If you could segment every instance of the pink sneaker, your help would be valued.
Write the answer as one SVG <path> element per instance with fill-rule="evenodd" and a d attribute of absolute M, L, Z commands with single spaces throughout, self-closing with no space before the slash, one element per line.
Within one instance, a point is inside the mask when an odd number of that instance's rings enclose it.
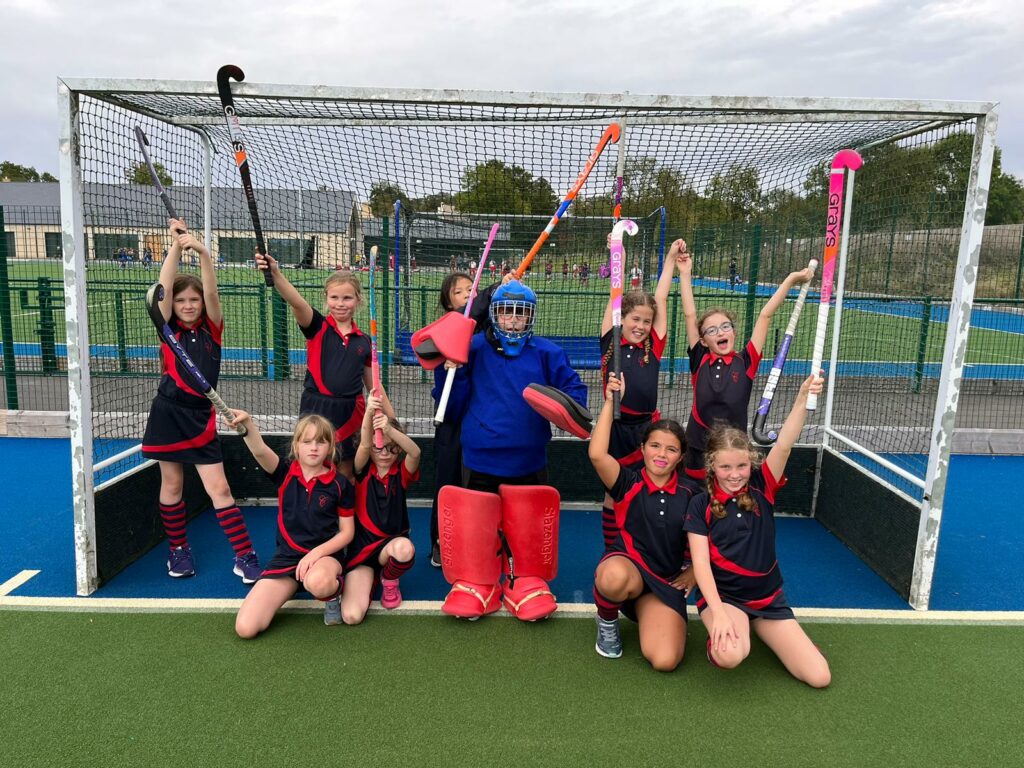
<path fill-rule="evenodd" d="M 382 593 L 380 600 L 381 605 L 386 609 L 391 610 L 400 606 L 402 602 L 402 596 L 399 587 L 399 579 L 381 579 Z"/>

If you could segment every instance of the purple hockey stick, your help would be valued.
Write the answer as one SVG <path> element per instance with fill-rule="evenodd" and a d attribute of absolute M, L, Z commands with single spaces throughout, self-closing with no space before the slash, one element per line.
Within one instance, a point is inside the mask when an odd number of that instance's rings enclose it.
<path fill-rule="evenodd" d="M 773 444 L 777 438 L 777 432 L 772 430 L 765 433 L 765 424 L 773 399 L 776 387 L 780 379 L 788 354 L 789 349 L 812 281 L 808 280 L 801 289 L 791 314 L 783 339 L 778 350 L 761 400 L 753 421 L 751 436 L 754 442 L 759 445 L 767 447 Z M 812 272 L 812 276 L 818 265 L 818 260 L 812 259 L 808 265 Z"/>

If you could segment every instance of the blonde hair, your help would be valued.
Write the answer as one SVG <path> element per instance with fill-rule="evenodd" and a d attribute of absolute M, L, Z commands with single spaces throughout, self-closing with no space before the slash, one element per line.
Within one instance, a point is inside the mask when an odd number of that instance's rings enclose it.
<path fill-rule="evenodd" d="M 716 455 L 724 451 L 733 450 L 748 452 L 752 471 L 759 468 L 764 458 L 755 448 L 744 431 L 727 425 L 716 425 L 708 434 L 705 452 L 706 485 L 710 500 L 711 511 L 719 520 L 726 516 L 725 506 L 714 497 L 714 464 Z M 738 505 L 744 512 L 757 512 L 757 504 L 747 489 L 735 499 Z"/>
<path fill-rule="evenodd" d="M 335 450 L 335 430 L 331 422 L 323 416 L 315 414 L 310 414 L 300 418 L 295 426 L 290 447 L 289 458 L 293 459 L 297 458 L 297 445 L 308 427 L 314 427 L 314 440 L 328 443 L 328 457 L 332 462 Z"/>
<path fill-rule="evenodd" d="M 720 314 L 725 315 L 735 328 L 737 324 L 736 316 L 733 312 L 723 307 L 711 307 L 703 312 L 699 317 L 697 323 L 698 332 L 703 338 L 703 328 L 704 324 L 709 317 L 715 314 Z"/>
<path fill-rule="evenodd" d="M 351 285 L 355 293 L 357 301 L 361 302 L 361 284 L 359 278 L 352 272 L 348 270 L 338 270 L 329 275 L 325 282 L 324 287 L 325 294 L 333 284 L 347 284 Z"/>

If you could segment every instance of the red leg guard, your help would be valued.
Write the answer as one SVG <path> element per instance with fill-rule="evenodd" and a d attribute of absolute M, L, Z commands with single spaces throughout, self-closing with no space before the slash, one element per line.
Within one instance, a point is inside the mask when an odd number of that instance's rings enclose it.
<path fill-rule="evenodd" d="M 445 614 L 472 620 L 500 609 L 501 545 L 497 533 L 501 518 L 501 500 L 498 495 L 464 489 L 453 486 L 445 486 L 440 491 L 438 505 L 439 534 L 443 575 L 453 587 L 441 608 Z"/>
<path fill-rule="evenodd" d="M 558 608 L 555 599 L 546 582 L 557 576 L 560 497 L 556 490 L 548 486 L 516 486 L 502 485 L 499 489 L 502 506 L 502 530 L 512 558 L 512 575 L 502 591 L 505 608 L 522 621 L 533 621 L 550 616 Z"/>

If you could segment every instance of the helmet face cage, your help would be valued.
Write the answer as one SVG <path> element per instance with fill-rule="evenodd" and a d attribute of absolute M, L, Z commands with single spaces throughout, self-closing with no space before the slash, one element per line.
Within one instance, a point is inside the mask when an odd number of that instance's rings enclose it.
<path fill-rule="evenodd" d="M 521 300 L 505 300 L 492 303 L 489 310 L 493 331 L 500 342 L 504 354 L 509 357 L 518 356 L 532 336 L 535 316 L 535 303 Z"/>
<path fill-rule="evenodd" d="M 490 318 L 496 332 L 505 339 L 514 340 L 521 338 L 528 338 L 532 333 L 535 316 L 535 304 L 522 300 L 502 300 L 504 301 L 492 302 L 490 309 Z"/>

